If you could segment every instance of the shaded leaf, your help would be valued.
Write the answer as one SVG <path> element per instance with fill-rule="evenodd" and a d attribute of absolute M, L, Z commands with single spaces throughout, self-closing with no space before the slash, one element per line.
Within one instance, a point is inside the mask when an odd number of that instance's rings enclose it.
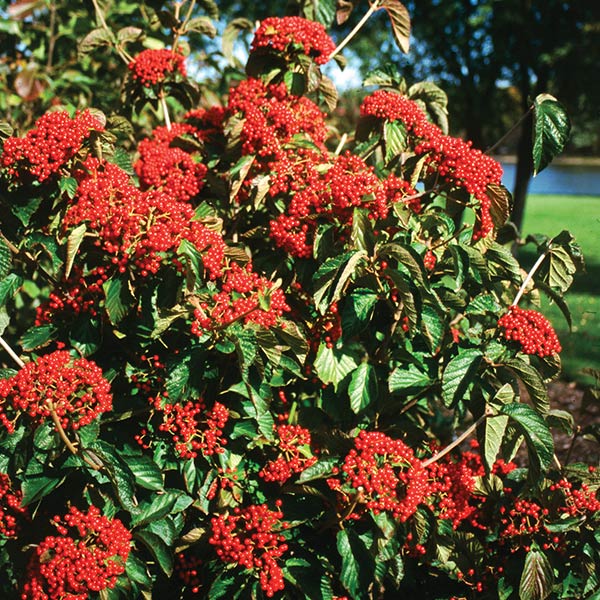
<path fill-rule="evenodd" d="M 191 18 L 186 24 L 185 27 L 185 32 L 193 32 L 202 34 L 213 38 L 216 36 L 217 32 L 216 28 L 212 21 L 209 17 L 203 16 Z"/>
<path fill-rule="evenodd" d="M 505 365 L 518 376 L 525 385 L 535 408 L 540 414 L 545 415 L 548 411 L 550 407 L 547 389 L 538 371 L 538 370 L 519 358 L 515 358 L 506 362 Z"/>
<path fill-rule="evenodd" d="M 498 184 L 488 184 L 486 190 L 486 194 L 490 202 L 490 213 L 494 227 L 494 228 L 498 229 L 504 225 L 508 220 L 512 211 L 513 201 L 512 196 L 505 186 Z"/>
<path fill-rule="evenodd" d="M 380 6 L 386 10 L 390 19 L 394 38 L 399 47 L 404 53 L 408 53 L 410 44 L 410 35 L 411 29 L 410 18 L 407 8 L 398 0 L 383 0 Z"/>
<path fill-rule="evenodd" d="M 235 41 L 242 31 L 253 31 L 254 27 L 254 23 L 250 20 L 245 18 L 235 18 L 228 23 L 223 32 L 222 39 L 222 50 L 224 57 L 228 60 L 230 64 L 235 65 L 235 62 L 233 52 L 233 48 Z"/>
<path fill-rule="evenodd" d="M 533 172 L 534 176 L 544 169 L 556 156 L 562 152 L 569 137 L 571 125 L 569 118 L 563 106 L 552 96 L 548 94 L 540 94 L 535 99 L 533 107 L 534 113 L 533 136 Z"/>

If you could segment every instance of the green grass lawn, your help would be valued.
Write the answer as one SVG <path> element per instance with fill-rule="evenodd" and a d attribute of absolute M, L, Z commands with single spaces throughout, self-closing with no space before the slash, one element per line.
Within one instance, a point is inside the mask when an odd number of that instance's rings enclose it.
<path fill-rule="evenodd" d="M 523 234 L 543 233 L 551 237 L 566 229 L 571 232 L 582 249 L 586 264 L 586 272 L 577 274 L 572 287 L 566 295 L 566 300 L 571 312 L 573 328 L 571 332 L 559 308 L 544 300 L 543 312 L 553 324 L 563 347 L 562 358 L 565 379 L 589 384 L 594 382 L 593 378 L 582 374 L 581 370 L 586 367 L 600 369 L 600 196 L 579 196 L 529 195 L 527 202 L 523 227 Z M 530 264 L 533 257 L 525 250 L 522 255 L 525 263 Z"/>

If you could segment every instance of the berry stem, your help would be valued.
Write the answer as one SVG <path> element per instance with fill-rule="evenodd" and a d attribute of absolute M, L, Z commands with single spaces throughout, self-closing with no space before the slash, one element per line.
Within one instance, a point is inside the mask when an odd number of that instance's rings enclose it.
<path fill-rule="evenodd" d="M 484 420 L 492 415 L 486 411 L 483 415 L 482 415 L 458 437 L 450 444 L 430 458 L 422 462 L 422 466 L 426 467 L 436 462 L 455 448 L 471 435 Z"/>
<path fill-rule="evenodd" d="M 517 306 L 527 286 L 542 263 L 550 251 L 552 243 L 551 240 L 547 248 L 543 254 L 539 256 L 537 260 L 533 266 L 527 274 L 522 284 L 515 297 L 511 306 Z"/>
<path fill-rule="evenodd" d="M 365 14 L 357 24 L 328 57 L 328 60 L 330 60 L 336 56 L 351 40 L 360 30 L 373 13 L 380 8 L 380 0 L 375 0 L 370 6 L 369 10 Z"/>

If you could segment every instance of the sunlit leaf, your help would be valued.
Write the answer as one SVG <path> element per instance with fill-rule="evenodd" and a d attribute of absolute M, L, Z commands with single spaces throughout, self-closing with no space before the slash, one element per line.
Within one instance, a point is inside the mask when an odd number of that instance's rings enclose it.
<path fill-rule="evenodd" d="M 569 137 L 571 126 L 569 118 L 563 106 L 551 94 L 542 94 L 537 96 L 534 103 L 533 150 L 534 176 L 545 168 L 564 148 Z"/>

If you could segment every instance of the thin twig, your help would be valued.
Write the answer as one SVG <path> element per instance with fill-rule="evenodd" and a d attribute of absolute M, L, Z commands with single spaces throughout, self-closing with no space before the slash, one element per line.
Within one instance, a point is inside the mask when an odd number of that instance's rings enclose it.
<path fill-rule="evenodd" d="M 532 111 L 535 105 L 532 105 L 521 117 L 500 139 L 495 142 L 492 146 L 485 150 L 484 154 L 490 154 L 497 148 L 501 145 L 503 141 L 509 137 L 526 119 Z"/>
<path fill-rule="evenodd" d="M 491 415 L 487 412 L 486 412 L 481 416 L 455 440 L 450 444 L 430 458 L 422 462 L 422 466 L 426 467 L 436 462 L 459 445 L 472 434 L 483 421 Z"/>
<path fill-rule="evenodd" d="M 161 89 L 159 95 L 160 104 L 162 109 L 166 127 L 168 131 L 171 131 L 172 126 L 166 101 L 165 95 L 163 89 Z"/>
<path fill-rule="evenodd" d="M 11 357 L 17 364 L 21 369 L 26 365 L 1 336 L 0 337 L 0 344 L 4 349 Z"/>
<path fill-rule="evenodd" d="M 539 256 L 536 262 L 531 269 L 527 274 L 524 280 L 513 301 L 512 306 L 517 306 L 527 286 L 542 263 L 547 256 L 550 251 L 552 242 L 550 242 L 547 249 L 543 254 Z"/>
<path fill-rule="evenodd" d="M 376 0 L 371 4 L 369 9 L 353 29 L 344 39 L 334 50 L 329 56 L 328 59 L 330 60 L 336 56 L 351 40 L 358 32 L 374 12 L 380 8 L 379 1 L 380 0 Z"/>

